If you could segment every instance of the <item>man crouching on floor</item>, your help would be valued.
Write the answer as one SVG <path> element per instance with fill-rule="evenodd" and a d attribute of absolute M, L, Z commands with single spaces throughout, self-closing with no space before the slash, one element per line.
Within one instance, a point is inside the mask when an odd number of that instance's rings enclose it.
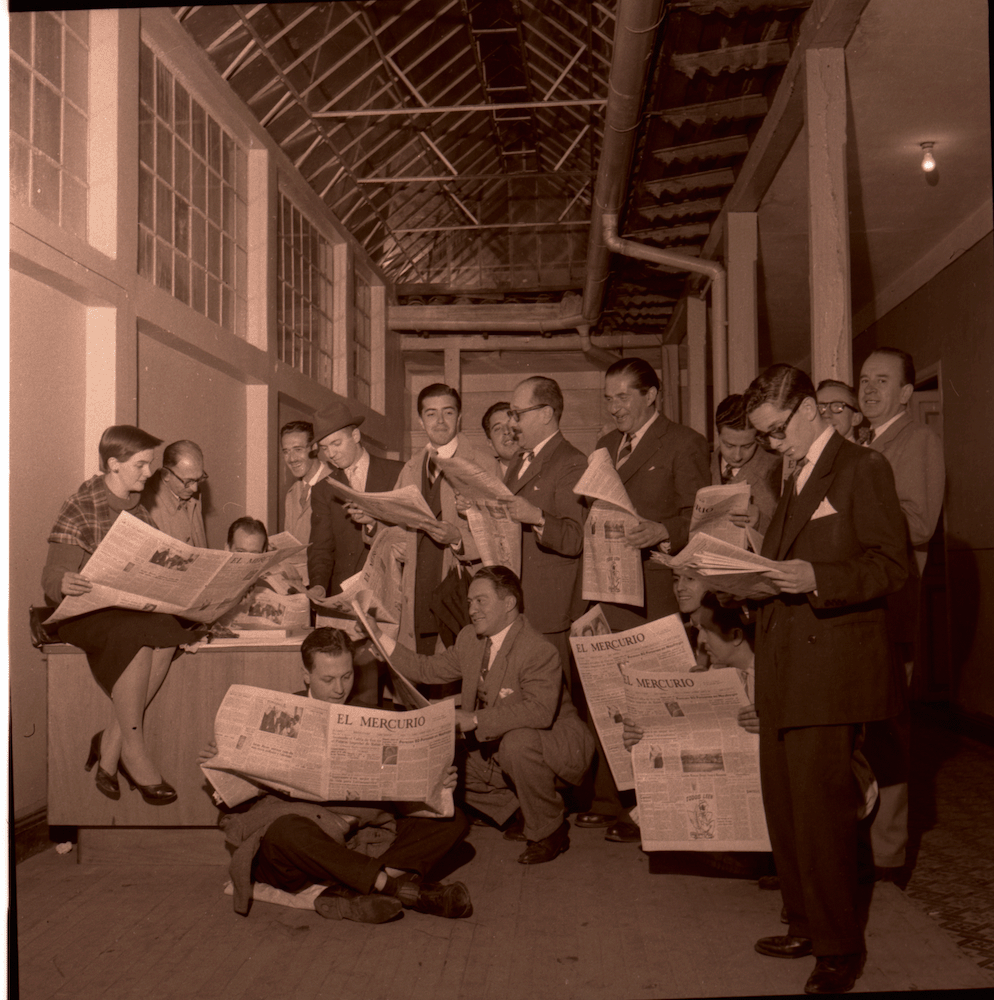
<path fill-rule="evenodd" d="M 406 908 L 433 915 L 454 918 L 471 916 L 472 905 L 467 887 L 461 882 L 442 884 L 423 881 L 431 869 L 463 841 L 470 827 L 467 818 L 457 807 L 452 818 L 437 819 L 406 816 L 403 804 L 343 802 L 312 803 L 269 792 L 256 799 L 247 811 L 228 814 L 220 821 L 228 841 L 236 847 L 231 862 L 235 912 L 247 915 L 253 882 L 265 883 L 294 894 L 313 884 L 328 886 L 315 900 L 315 909 L 322 917 L 372 923 L 384 923 Z M 354 680 L 352 643 L 343 631 L 325 627 L 311 631 L 301 646 L 305 690 L 295 694 L 334 704 L 369 706 L 350 698 Z M 214 740 L 199 755 L 200 764 L 218 754 Z M 457 771 L 451 767 L 445 785 L 454 789 Z M 350 839 L 356 849 L 345 846 Z"/>

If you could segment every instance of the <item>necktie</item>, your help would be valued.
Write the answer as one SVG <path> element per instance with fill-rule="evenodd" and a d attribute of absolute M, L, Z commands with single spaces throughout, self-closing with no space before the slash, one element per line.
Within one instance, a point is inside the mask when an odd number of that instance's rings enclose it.
<path fill-rule="evenodd" d="M 485 681 L 489 671 L 492 646 L 491 638 L 488 636 L 485 641 L 479 676 L 476 709 L 482 709 L 487 707 L 487 698 L 484 689 Z"/>
<path fill-rule="evenodd" d="M 793 491 L 794 491 L 795 496 L 798 491 L 797 487 L 801 472 L 808 463 L 807 457 L 803 457 L 797 462 L 794 470 L 791 475 Z"/>
<path fill-rule="evenodd" d="M 619 449 L 616 461 L 616 468 L 619 468 L 627 459 L 631 455 L 632 449 L 632 437 L 626 433 L 623 438 L 621 445 Z"/>
<path fill-rule="evenodd" d="M 309 501 L 309 496 L 311 489 L 310 484 L 305 484 L 301 492 L 300 501 L 300 507 L 301 511 L 305 510 Z"/>
<path fill-rule="evenodd" d="M 429 485 L 433 486 L 437 479 L 439 474 L 439 468 L 433 456 L 429 453 L 427 461 L 427 473 Z"/>
<path fill-rule="evenodd" d="M 871 427 L 867 432 L 864 444 L 868 445 L 871 444 L 874 439 L 875 435 L 875 430 Z"/>
<path fill-rule="evenodd" d="M 534 451 L 528 450 L 523 453 L 522 463 L 518 473 L 518 479 L 522 476 L 534 458 Z"/>

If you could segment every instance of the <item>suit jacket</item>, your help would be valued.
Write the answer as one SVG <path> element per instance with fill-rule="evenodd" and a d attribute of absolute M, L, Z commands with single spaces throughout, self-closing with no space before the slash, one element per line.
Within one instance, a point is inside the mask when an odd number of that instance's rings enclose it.
<path fill-rule="evenodd" d="M 671 553 L 677 553 L 688 541 L 689 526 L 697 491 L 708 484 L 708 446 L 704 437 L 690 428 L 670 420 L 660 413 L 649 427 L 618 473 L 639 516 L 643 519 L 664 524 L 669 532 Z M 650 560 L 651 548 L 641 551 L 646 598 L 642 608 L 601 602 L 612 630 L 624 630 L 679 611 L 673 589 L 673 575 L 669 568 Z M 600 439 L 596 447 L 607 449 L 612 458 L 616 458 L 623 436 L 616 428 Z"/>
<path fill-rule="evenodd" d="M 569 783 L 578 784 L 592 759 L 594 745 L 590 731 L 580 719 L 563 684 L 563 674 L 558 651 L 520 615 L 511 626 L 488 671 L 484 687 L 488 707 L 477 711 L 478 726 L 474 733 L 480 742 L 498 741 L 510 730 L 526 728 L 541 730 L 544 759 L 554 772 Z M 394 667 L 415 682 L 438 684 L 461 680 L 461 704 L 469 710 L 476 702 L 485 642 L 470 624 L 461 630 L 453 646 L 432 656 L 420 655 L 398 643 L 392 658 Z"/>
<path fill-rule="evenodd" d="M 546 521 L 540 537 L 534 526 L 522 524 L 521 582 L 528 619 L 542 633 L 562 632 L 571 625 L 571 603 L 578 572 L 583 540 L 582 530 L 583 514 L 582 498 L 572 491 L 586 468 L 586 457 L 558 432 L 545 445 L 519 479 L 518 470 L 522 463 L 522 456 L 517 456 L 508 470 L 505 483 L 514 495 L 520 496 L 542 510 Z"/>
<path fill-rule="evenodd" d="M 768 528 L 780 497 L 782 481 L 782 458 L 767 451 L 757 445 L 756 451 L 747 463 L 744 464 L 731 482 L 748 482 L 751 488 L 751 502 L 755 504 L 759 511 L 759 519 L 755 529 L 763 535 Z M 711 485 L 721 485 L 721 462 L 720 451 L 716 448 L 711 457 L 710 474 Z"/>
<path fill-rule="evenodd" d="M 368 551 L 362 525 L 353 521 L 346 515 L 344 506 L 328 484 L 327 477 L 316 483 L 311 492 L 310 546 L 307 557 L 308 579 L 311 586 L 323 586 L 329 596 L 340 591 L 342 582 L 363 569 Z M 371 455 L 365 492 L 384 492 L 393 489 L 402 466 L 400 462 Z M 344 473 L 335 470 L 337 481 L 348 483 Z"/>
<path fill-rule="evenodd" d="M 290 486 L 285 496 L 284 507 L 284 530 L 293 535 L 300 542 L 306 544 L 310 541 L 312 502 L 311 498 L 312 488 L 303 480 L 296 480 Z M 306 550 L 289 560 L 291 564 L 297 567 L 305 581 L 308 579 L 307 564 L 308 554 Z M 319 482 L 328 476 L 331 470 L 322 462 Z"/>
<path fill-rule="evenodd" d="M 942 505 L 945 485 L 945 475 L 942 443 L 936 434 L 924 425 L 916 423 L 907 411 L 867 446 L 883 454 L 891 464 L 900 505 L 908 526 L 910 544 L 914 547 L 918 574 L 923 571 L 929 542 L 935 530 Z"/>
<path fill-rule="evenodd" d="M 450 570 L 460 564 L 474 567 L 479 564 L 480 557 L 466 519 L 460 516 L 455 504 L 455 495 L 452 487 L 443 475 L 440 492 L 441 508 L 441 519 L 457 527 L 462 537 L 461 551 L 457 554 L 450 546 L 446 548 L 443 559 L 442 576 L 443 581 Z M 414 597 L 417 572 L 417 532 L 397 527 L 390 530 L 400 533 L 405 545 L 405 553 L 402 580 L 402 610 L 398 639 L 413 645 L 414 629 Z M 497 476 L 496 461 L 493 455 L 483 451 L 459 434 L 455 455 L 470 460 L 484 470 Z M 414 454 L 403 466 L 396 482 L 396 488 L 413 485 L 422 490 L 422 476 L 428 445 Z"/>
<path fill-rule="evenodd" d="M 803 595 L 780 594 L 760 607 L 756 640 L 756 704 L 762 726 L 780 728 L 865 722 L 892 717 L 902 709 L 905 684 L 888 638 L 884 597 L 900 588 L 909 573 L 905 529 L 890 468 L 882 457 L 832 434 L 801 493 L 792 499 L 793 482 L 785 490 L 766 535 L 762 555 L 775 560 L 800 559 L 813 564 L 817 590 Z"/>

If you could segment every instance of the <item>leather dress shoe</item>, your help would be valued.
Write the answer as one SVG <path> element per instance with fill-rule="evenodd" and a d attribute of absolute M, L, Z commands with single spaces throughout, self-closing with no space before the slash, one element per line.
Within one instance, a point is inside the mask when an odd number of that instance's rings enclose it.
<path fill-rule="evenodd" d="M 843 993 L 851 990 L 862 973 L 866 957 L 866 952 L 852 954 L 817 957 L 816 965 L 805 985 L 805 994 Z"/>
<path fill-rule="evenodd" d="M 615 822 L 616 817 L 612 815 L 596 812 L 585 812 L 577 815 L 574 820 L 576 828 L 598 828 L 610 826 Z"/>
<path fill-rule="evenodd" d="M 812 954 L 812 941 L 807 938 L 788 935 L 779 935 L 760 938 L 755 944 L 755 950 L 759 953 L 766 956 L 793 959 L 805 957 Z"/>
<path fill-rule="evenodd" d="M 519 842 L 525 842 L 527 839 L 524 832 L 524 819 L 519 810 L 503 834 L 504 840 Z"/>
<path fill-rule="evenodd" d="M 760 890 L 775 891 L 780 891 L 780 880 L 778 875 L 764 875 L 758 879 L 758 887 Z"/>
<path fill-rule="evenodd" d="M 335 885 L 327 888 L 314 899 L 315 909 L 318 914 L 327 919 L 344 919 L 359 922 L 376 924 L 385 922 L 395 917 L 403 909 L 400 900 L 390 896 L 379 894 L 361 894 L 344 885 Z"/>
<path fill-rule="evenodd" d="M 547 837 L 537 841 L 529 841 L 526 849 L 517 859 L 518 863 L 529 865 L 545 863 L 553 860 L 569 848 L 569 823 L 565 819 L 557 830 Z"/>
<path fill-rule="evenodd" d="M 609 827 L 605 835 L 605 840 L 620 843 L 637 843 L 641 842 L 640 829 L 638 825 L 629 821 L 619 820 Z"/>

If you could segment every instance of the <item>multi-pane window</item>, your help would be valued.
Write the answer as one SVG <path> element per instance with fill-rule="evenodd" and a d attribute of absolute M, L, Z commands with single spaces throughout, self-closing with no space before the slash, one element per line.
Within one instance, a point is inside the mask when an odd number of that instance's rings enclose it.
<path fill-rule="evenodd" d="M 367 406 L 371 405 L 372 361 L 372 327 L 371 288 L 357 269 L 354 278 L 354 320 L 351 353 L 352 392 L 355 400 Z"/>
<path fill-rule="evenodd" d="M 246 157 L 243 149 L 185 88 L 144 42 L 140 53 L 139 110 L 139 226 L 138 273 L 233 334 L 246 335 Z"/>
<path fill-rule="evenodd" d="M 332 372 L 332 336 L 333 294 L 331 246 L 318 230 L 282 192 L 279 198 L 277 300 L 277 333 L 279 358 L 305 375 L 330 388 Z"/>
<path fill-rule="evenodd" d="M 12 13 L 10 17 L 10 179 L 12 195 L 23 203 L 29 204 L 66 230 L 78 236 L 86 238 L 88 185 L 87 180 L 89 13 L 85 10 Z"/>

